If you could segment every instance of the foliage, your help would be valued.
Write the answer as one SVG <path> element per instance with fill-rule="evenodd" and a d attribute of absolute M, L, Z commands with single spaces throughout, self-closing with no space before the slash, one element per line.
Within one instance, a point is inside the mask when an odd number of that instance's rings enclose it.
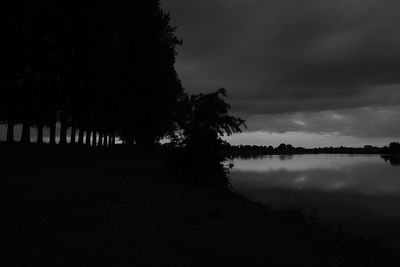
<path fill-rule="evenodd" d="M 61 124 L 61 142 L 66 142 L 67 128 L 71 127 L 82 132 L 98 134 L 105 138 L 118 134 L 126 142 L 152 144 L 172 127 L 178 96 L 184 91 L 174 68 L 176 54 L 175 47 L 183 42 L 174 35 L 176 28 L 170 25 L 170 16 L 161 9 L 159 0 L 133 1 L 123 1 L 105 0 L 94 3 L 84 2 L 76 6 L 66 1 L 40 1 L 16 1 L 3 10 L 0 23 L 3 39 L 0 45 L 0 92 L 2 96 L 0 100 L 0 122 L 7 123 L 12 127 L 14 123 L 23 123 L 26 135 L 25 141 L 29 141 L 29 127 L 35 125 L 39 130 L 48 125 L 55 136 L 55 125 L 58 120 Z"/>
<path fill-rule="evenodd" d="M 182 132 L 182 136 L 179 141 L 179 142 L 185 146 L 194 147 L 205 147 L 219 150 L 224 143 L 221 137 L 224 135 L 230 135 L 241 132 L 241 127 L 246 127 L 245 121 L 240 118 L 235 117 L 229 114 L 230 106 L 222 99 L 228 95 L 226 89 L 222 88 L 215 92 L 207 94 L 200 94 L 189 97 L 184 97 L 181 101 L 181 111 L 178 118 L 178 122 L 179 128 Z"/>
<path fill-rule="evenodd" d="M 227 156 L 224 150 L 225 143 L 221 137 L 225 135 L 241 132 L 241 127 L 245 126 L 245 121 L 229 114 L 230 105 L 226 103 L 224 99 L 227 95 L 225 89 L 220 89 L 215 92 L 207 94 L 201 94 L 183 98 L 180 102 L 181 108 L 178 118 L 179 131 L 176 132 L 171 139 L 181 148 L 171 153 L 168 166 L 170 173 L 174 180 L 185 183 L 199 184 L 215 186 L 225 188 L 229 187 L 228 170 L 225 163 Z"/>
<path fill-rule="evenodd" d="M 400 154 L 400 143 L 396 142 L 392 142 L 391 144 L 390 142 L 389 149 L 392 154 Z"/>

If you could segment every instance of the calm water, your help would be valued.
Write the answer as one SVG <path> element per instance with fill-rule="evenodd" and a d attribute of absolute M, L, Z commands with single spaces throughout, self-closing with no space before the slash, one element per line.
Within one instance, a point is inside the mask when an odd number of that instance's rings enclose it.
<path fill-rule="evenodd" d="M 400 247 L 400 166 L 395 166 L 383 160 L 379 155 L 296 155 L 294 156 L 268 156 L 252 159 L 234 159 L 235 166 L 230 174 L 233 186 L 249 198 L 281 208 L 290 207 L 300 209 L 307 213 L 311 213 L 313 209 L 317 209 L 319 216 L 325 224 L 343 224 L 346 229 L 360 235 L 371 237 L 378 237 L 385 243 L 391 246 Z"/>

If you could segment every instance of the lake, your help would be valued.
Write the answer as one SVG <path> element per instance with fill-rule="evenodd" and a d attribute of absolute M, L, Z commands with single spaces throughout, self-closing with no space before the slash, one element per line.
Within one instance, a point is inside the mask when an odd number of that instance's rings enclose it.
<path fill-rule="evenodd" d="M 384 244 L 400 248 L 400 167 L 382 159 L 380 155 L 330 155 L 320 154 L 318 155 L 267 156 L 249 159 L 239 158 L 234 159 L 234 167 L 231 172 L 231 183 L 236 190 L 245 195 L 250 199 L 260 201 L 266 204 L 270 204 L 276 208 L 285 208 L 289 207 L 302 210 L 305 214 L 311 214 L 315 208 L 324 225 L 343 225 L 345 230 L 349 230 L 356 235 L 372 238 L 380 238 Z"/>

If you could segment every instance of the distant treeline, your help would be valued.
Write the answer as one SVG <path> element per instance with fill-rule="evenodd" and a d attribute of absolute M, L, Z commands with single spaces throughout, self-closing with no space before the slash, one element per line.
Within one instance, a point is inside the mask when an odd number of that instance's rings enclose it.
<path fill-rule="evenodd" d="M 22 124 L 22 137 L 20 141 L 24 143 L 30 143 L 30 128 L 35 127 L 38 133 L 37 143 L 43 143 L 43 128 L 50 128 L 50 143 L 56 144 L 56 123 L 61 123 L 60 144 L 66 144 L 69 131 L 71 143 L 83 143 L 90 144 L 91 140 L 99 140 L 90 145 L 101 145 L 114 143 L 117 135 L 126 143 L 151 144 L 174 128 L 173 117 L 176 112 L 178 99 L 183 95 L 183 88 L 174 68 L 176 53 L 175 48 L 182 43 L 175 35 L 175 28 L 170 25 L 170 16 L 161 9 L 159 0 L 120 1 L 115 0 L 85 1 L 78 2 L 41 0 L 37 1 L 8 1 L 1 9 L 0 25 L 2 36 L 0 44 L 0 123 L 8 125 L 7 142 L 14 142 L 14 125 Z"/>
<path fill-rule="evenodd" d="M 334 147 L 312 148 L 295 147 L 289 144 L 281 144 L 277 147 L 269 146 L 252 146 L 248 145 L 230 146 L 227 149 L 231 155 L 235 156 L 246 157 L 251 157 L 265 155 L 281 155 L 304 154 L 383 154 L 397 156 L 395 155 L 400 155 L 400 143 L 393 142 L 388 146 L 382 147 L 372 146 L 368 145 L 361 148 L 349 147 Z"/>

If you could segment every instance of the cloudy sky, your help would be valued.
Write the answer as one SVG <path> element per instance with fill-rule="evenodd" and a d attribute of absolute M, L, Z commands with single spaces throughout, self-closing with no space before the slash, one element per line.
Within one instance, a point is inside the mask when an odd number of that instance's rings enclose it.
<path fill-rule="evenodd" d="M 277 145 L 282 142 L 289 142 L 297 146 L 354 145 L 374 144 L 383 145 L 400 138 L 400 3 L 396 0 L 189 0 L 164 0 L 164 9 L 171 13 L 173 23 L 178 26 L 178 35 L 184 39 L 184 45 L 180 47 L 176 66 L 184 85 L 189 93 L 208 92 L 224 86 L 230 92 L 228 101 L 233 107 L 233 113 L 247 120 L 248 130 L 242 134 L 228 138 L 232 143 Z"/>

